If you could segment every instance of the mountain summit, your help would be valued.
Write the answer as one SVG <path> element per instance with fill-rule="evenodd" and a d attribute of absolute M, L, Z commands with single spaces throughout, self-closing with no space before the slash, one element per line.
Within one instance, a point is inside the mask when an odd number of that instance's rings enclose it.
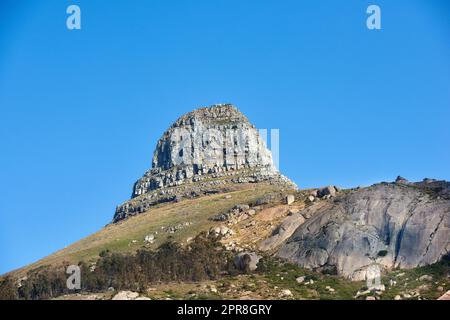
<path fill-rule="evenodd" d="M 152 168 L 143 175 L 134 185 L 131 200 L 118 207 L 114 216 L 114 222 L 145 211 L 151 206 L 160 203 L 195 197 L 208 193 L 220 192 L 234 184 L 245 183 L 253 183 L 265 181 L 296 189 L 295 184 L 278 172 L 273 163 L 271 151 L 267 149 L 266 144 L 259 132 L 237 108 L 230 104 L 218 104 L 192 111 L 180 117 L 163 135 L 158 142 L 153 157 Z"/>

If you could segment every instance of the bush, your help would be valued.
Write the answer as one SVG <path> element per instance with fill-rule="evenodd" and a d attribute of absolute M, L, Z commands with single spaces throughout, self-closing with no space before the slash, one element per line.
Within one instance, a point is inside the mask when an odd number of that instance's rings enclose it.
<path fill-rule="evenodd" d="M 102 251 L 96 263 L 96 268 L 92 271 L 87 263 L 80 263 L 82 290 L 88 292 L 100 292 L 112 287 L 116 290 L 123 290 L 144 291 L 149 284 L 160 282 L 213 280 L 218 278 L 223 274 L 236 273 L 230 254 L 225 250 L 218 240 L 209 238 L 204 234 L 199 234 L 188 247 L 182 247 L 178 244 L 173 242 L 164 243 L 156 250 L 140 250 L 135 254 L 124 254 Z M 66 279 L 65 268 L 46 270 L 36 270 L 27 275 L 28 279 L 22 282 L 19 292 L 20 299 L 47 299 L 74 292 L 66 289 Z"/>
<path fill-rule="evenodd" d="M 59 269 L 37 270 L 28 273 L 26 279 L 22 281 L 20 286 L 17 291 L 18 296 L 22 299 L 29 300 L 35 300 L 48 299 L 65 294 L 71 293 L 67 287 L 66 282 L 67 280 L 64 267 Z"/>
<path fill-rule="evenodd" d="M 382 250 L 378 252 L 378 256 L 381 257 L 385 257 L 387 255 L 388 251 L 386 250 Z"/>
<path fill-rule="evenodd" d="M 17 289 L 12 279 L 8 277 L 4 278 L 5 279 L 0 280 L 0 300 L 14 300 L 18 299 Z"/>

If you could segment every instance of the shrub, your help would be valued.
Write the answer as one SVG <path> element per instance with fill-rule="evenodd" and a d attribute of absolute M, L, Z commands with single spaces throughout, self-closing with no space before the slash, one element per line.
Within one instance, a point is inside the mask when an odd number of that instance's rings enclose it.
<path fill-rule="evenodd" d="M 96 263 L 96 267 L 93 271 L 84 261 L 79 264 L 81 271 L 81 290 L 88 292 L 95 292 L 106 291 L 110 286 L 117 290 L 123 290 L 144 291 L 149 284 L 158 282 L 214 280 L 227 273 L 236 273 L 230 254 L 226 251 L 217 239 L 212 239 L 203 233 L 196 237 L 188 247 L 182 247 L 174 242 L 167 242 L 163 244 L 156 250 L 140 250 L 135 254 L 127 254 L 113 253 L 107 250 L 102 251 Z M 18 291 L 5 283 L 1 287 L 13 297 L 14 292 L 22 299 L 47 299 L 65 294 L 72 293 L 66 286 L 67 275 L 65 273 L 66 268 L 55 268 L 46 270 L 40 269 L 29 272 Z"/>
<path fill-rule="evenodd" d="M 388 251 L 386 250 L 382 250 L 378 252 L 378 256 L 381 257 L 385 257 L 387 255 Z"/>
<path fill-rule="evenodd" d="M 0 300 L 14 300 L 18 299 L 17 289 L 13 281 L 10 277 L 3 278 L 5 279 L 0 280 Z"/>

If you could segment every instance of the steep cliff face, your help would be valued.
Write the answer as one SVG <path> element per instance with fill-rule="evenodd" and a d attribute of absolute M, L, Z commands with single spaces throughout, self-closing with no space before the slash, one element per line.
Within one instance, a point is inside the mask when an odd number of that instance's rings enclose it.
<path fill-rule="evenodd" d="M 172 201 L 185 197 L 190 197 L 212 192 L 218 192 L 221 188 L 230 184 L 263 182 L 276 183 L 291 188 L 295 188 L 294 184 L 280 174 L 273 164 L 272 155 L 258 131 L 238 109 L 232 105 L 224 104 L 198 109 L 183 115 L 166 131 L 158 142 L 152 159 L 152 168 L 143 175 L 135 184 L 133 189 L 132 198 L 137 198 L 137 201 L 129 201 L 117 208 L 114 222 L 146 210 L 153 204 L 163 202 Z"/>
<path fill-rule="evenodd" d="M 365 279 L 368 268 L 376 263 L 381 269 L 402 268 L 410 268 L 434 263 L 450 252 L 450 198 L 448 194 L 450 183 L 430 181 L 416 184 L 404 183 L 383 183 L 341 195 L 324 203 L 315 204 L 302 213 L 312 217 L 298 227 L 278 252 L 278 256 L 288 259 L 302 266 L 313 269 L 334 268 L 338 274 L 357 280 Z"/>
<path fill-rule="evenodd" d="M 152 163 L 152 169 L 136 182 L 133 193 L 134 197 L 159 188 L 175 186 L 188 182 L 195 182 L 200 180 L 202 176 L 210 174 L 218 174 L 226 172 L 235 172 L 242 169 L 258 169 L 262 175 L 276 175 L 277 171 L 273 165 L 271 154 L 255 127 L 251 125 L 247 118 L 232 105 L 218 105 L 207 108 L 202 108 L 189 113 L 178 119 L 163 135 L 157 144 Z"/>

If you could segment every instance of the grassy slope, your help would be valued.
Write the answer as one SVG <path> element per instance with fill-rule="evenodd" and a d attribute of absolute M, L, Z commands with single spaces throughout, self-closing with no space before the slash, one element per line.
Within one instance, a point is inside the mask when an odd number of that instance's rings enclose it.
<path fill-rule="evenodd" d="M 200 198 L 156 206 L 146 212 L 115 224 L 110 224 L 99 231 L 71 245 L 21 269 L 11 272 L 12 276 L 24 276 L 27 271 L 46 265 L 57 265 L 63 262 L 77 263 L 81 261 L 95 261 L 101 251 L 108 249 L 117 252 L 132 252 L 145 246 L 144 239 L 147 234 L 158 232 L 154 243 L 147 248 L 156 248 L 167 240 L 169 236 L 180 243 L 185 242 L 187 238 L 195 236 L 200 232 L 208 229 L 218 223 L 208 220 L 211 216 L 228 210 L 238 203 L 249 203 L 270 192 L 277 191 L 276 187 L 265 184 L 242 185 L 241 190 L 235 191 L 229 193 L 206 196 Z M 193 224 L 173 234 L 166 233 L 162 228 L 179 224 L 185 222 L 192 222 Z M 228 200 L 225 195 L 232 195 Z"/>

